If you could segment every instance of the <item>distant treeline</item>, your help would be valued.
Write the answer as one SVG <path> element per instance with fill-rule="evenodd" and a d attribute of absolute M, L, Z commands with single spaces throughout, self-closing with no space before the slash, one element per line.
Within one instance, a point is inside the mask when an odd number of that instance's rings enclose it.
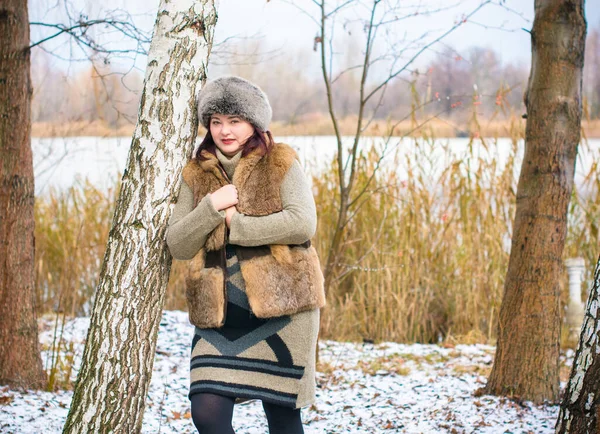
<path fill-rule="evenodd" d="M 500 110 L 511 110 L 518 114 L 524 112 L 523 95 L 527 82 L 530 64 L 504 63 L 493 49 L 474 46 L 462 55 L 448 47 L 436 55 L 426 67 L 413 70 L 390 81 L 382 97 L 372 98 L 368 110 L 378 119 L 402 119 L 410 116 L 411 112 L 418 110 L 420 115 L 435 115 L 462 125 L 472 117 L 474 107 L 481 118 L 490 119 Z M 102 121 L 113 128 L 135 122 L 143 78 L 142 73 L 134 69 L 127 73 L 117 72 L 108 65 L 94 65 L 76 74 L 52 67 L 49 55 L 41 51 L 34 54 L 32 69 L 34 92 L 32 115 L 33 122 L 61 123 Z M 306 62 L 316 62 L 292 52 L 285 52 L 263 61 L 237 62 L 230 56 L 230 63 L 213 68 L 211 71 L 241 75 L 259 84 L 269 96 L 274 112 L 274 120 L 286 123 L 303 123 L 322 118 L 328 111 L 324 85 L 320 76 L 307 72 Z M 585 116 L 594 119 L 600 118 L 600 32 L 595 29 L 587 36 L 583 86 L 584 90 Z M 339 117 L 353 116 L 357 109 L 360 69 L 354 68 L 347 71 L 335 81 L 333 99 Z M 253 50 L 257 47 L 241 46 L 240 52 Z M 246 53 L 239 56 L 247 59 Z"/>

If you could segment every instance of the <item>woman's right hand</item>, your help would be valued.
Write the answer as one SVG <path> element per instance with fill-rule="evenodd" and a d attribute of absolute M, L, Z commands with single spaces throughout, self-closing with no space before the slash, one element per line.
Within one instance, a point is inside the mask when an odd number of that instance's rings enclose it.
<path fill-rule="evenodd" d="M 218 211 L 228 208 L 237 204 L 238 202 L 238 192 L 236 187 L 232 184 L 228 184 L 220 188 L 214 192 L 210 194 L 210 198 L 215 209 Z"/>

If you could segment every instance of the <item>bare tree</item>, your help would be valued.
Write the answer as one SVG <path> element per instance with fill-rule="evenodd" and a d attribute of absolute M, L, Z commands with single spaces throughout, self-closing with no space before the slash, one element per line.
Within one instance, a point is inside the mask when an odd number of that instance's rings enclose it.
<path fill-rule="evenodd" d="M 582 74 L 586 29 L 583 0 L 535 0 L 535 19 L 531 33 L 532 45 L 532 63 L 525 103 L 527 110 L 525 152 L 517 189 L 517 204 L 509 263 L 504 288 L 504 295 L 499 315 L 498 340 L 494 363 L 485 391 L 490 394 L 515 396 L 539 403 L 546 400 L 557 401 L 559 392 L 559 375 L 560 299 L 559 276 L 562 271 L 562 257 L 567 227 L 567 212 L 573 186 L 576 154 L 580 137 L 582 106 Z"/>
<path fill-rule="evenodd" d="M 31 388 L 40 388 L 45 385 L 46 377 L 39 352 L 36 314 L 34 304 L 34 190 L 33 166 L 30 142 L 31 93 L 28 12 L 27 2 L 20 0 L 8 0 L 0 3 L 0 88 L 0 238 L 0 336 L 0 383 Z"/>
<path fill-rule="evenodd" d="M 124 106 L 125 100 L 133 100 L 134 110 L 139 100 L 139 87 L 134 92 L 128 84 L 136 81 L 136 75 L 143 72 L 135 64 L 140 55 L 147 55 L 151 34 L 143 27 L 136 24 L 137 16 L 132 16 L 126 9 L 99 7 L 99 11 L 89 3 L 83 5 L 67 0 L 59 0 L 51 2 L 38 2 L 32 9 L 33 18 L 30 22 L 32 41 L 30 45 L 35 58 L 50 57 L 69 65 L 81 63 L 90 65 L 90 70 L 85 72 L 87 85 L 92 84 L 94 89 L 85 89 L 79 99 L 68 101 L 60 94 L 57 105 L 52 106 L 54 111 L 62 106 L 77 113 L 78 120 L 95 120 L 99 118 L 114 127 L 118 121 L 125 120 L 131 124 L 135 123 L 136 113 L 131 114 Z M 44 80 L 65 82 L 68 72 L 62 70 L 58 77 L 44 77 Z M 46 96 L 45 100 L 55 100 L 57 92 L 53 89 L 53 95 Z M 66 86 L 69 94 L 73 94 L 72 86 Z M 84 110 L 78 110 L 82 105 Z"/>
<path fill-rule="evenodd" d="M 569 381 L 564 394 L 556 426 L 556 434 L 583 434 L 600 432 L 600 402 L 597 397 L 600 393 L 600 257 L 595 268 L 594 277 L 587 304 L 579 342 L 573 363 Z"/>
<path fill-rule="evenodd" d="M 446 47 L 429 66 L 431 69 L 431 81 L 434 87 L 441 97 L 441 103 L 444 107 L 447 113 L 453 114 L 452 112 L 456 113 L 456 110 L 452 110 L 453 105 L 461 100 L 461 95 L 469 94 L 473 92 L 473 83 L 480 84 L 476 77 L 472 76 L 469 69 L 470 66 L 466 59 L 462 58 L 452 47 Z M 479 87 L 483 90 L 483 85 Z"/>
<path fill-rule="evenodd" d="M 400 43 L 389 38 L 402 21 L 417 15 L 426 16 L 455 9 L 456 3 L 436 9 L 426 9 L 420 6 L 407 6 L 401 1 L 374 0 L 365 2 L 356 0 L 333 2 L 325 0 L 313 0 L 319 11 L 319 16 L 312 19 L 318 27 L 318 34 L 314 42 L 320 46 L 320 59 L 323 81 L 325 85 L 329 114 L 337 141 L 337 164 L 339 196 L 338 215 L 325 262 L 325 285 L 328 290 L 333 281 L 347 274 L 347 270 L 340 271 L 340 256 L 343 249 L 346 229 L 364 195 L 370 193 L 370 182 L 376 174 L 376 170 L 365 186 L 357 187 L 359 144 L 365 131 L 376 117 L 387 88 L 392 82 L 411 70 L 412 66 L 418 57 L 465 23 L 480 10 L 490 4 L 491 0 L 483 1 L 469 13 L 463 15 L 447 30 L 433 37 L 428 30 L 412 41 Z M 365 32 L 364 45 L 359 63 L 338 73 L 334 72 L 334 32 L 337 15 L 350 8 L 357 8 L 359 16 L 366 16 L 366 19 L 346 20 L 344 28 L 356 23 Z M 345 74 L 355 70 L 359 72 L 358 93 L 356 97 L 356 120 L 352 143 L 347 151 L 343 143 L 338 110 L 334 102 L 336 82 Z M 382 160 L 393 147 L 391 141 L 398 124 L 394 124 L 385 132 L 386 145 L 382 153 Z M 386 46 L 384 50 L 378 49 L 377 41 Z"/>
<path fill-rule="evenodd" d="M 178 182 L 184 164 L 191 155 L 198 125 L 195 106 L 197 95 L 204 80 L 217 17 L 215 2 L 211 0 L 161 0 L 148 59 L 148 63 L 138 119 L 118 199 L 97 289 L 82 362 L 64 431 L 68 433 L 113 432 L 140 433 L 147 393 L 151 377 L 158 330 L 171 263 L 171 259 L 164 238 L 171 205 L 178 192 Z"/>

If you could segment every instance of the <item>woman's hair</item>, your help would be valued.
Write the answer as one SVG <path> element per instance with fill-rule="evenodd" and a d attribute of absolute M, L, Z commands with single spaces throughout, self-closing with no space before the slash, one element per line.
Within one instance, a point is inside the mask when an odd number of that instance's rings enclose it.
<path fill-rule="evenodd" d="M 270 131 L 261 131 L 253 125 L 254 129 L 253 135 L 248 138 L 242 148 L 242 158 L 254 150 L 258 148 L 261 155 L 265 155 L 269 154 L 273 146 L 274 141 Z M 205 150 L 216 156 L 216 145 L 211 134 L 209 129 L 203 140 L 197 150 L 195 156 L 196 159 L 201 160 L 206 160 L 201 154 L 202 150 Z"/>

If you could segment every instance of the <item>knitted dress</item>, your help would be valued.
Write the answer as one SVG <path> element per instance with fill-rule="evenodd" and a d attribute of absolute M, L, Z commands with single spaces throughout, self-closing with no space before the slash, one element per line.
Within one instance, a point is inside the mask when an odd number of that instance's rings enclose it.
<path fill-rule="evenodd" d="M 250 399 L 258 399 L 287 407 L 298 408 L 314 403 L 315 394 L 315 349 L 319 326 L 319 310 L 315 309 L 291 315 L 265 319 L 256 318 L 251 311 L 234 245 L 263 245 L 268 243 L 293 244 L 305 241 L 312 236 L 316 222 L 312 194 L 298 162 L 294 162 L 281 187 L 284 214 L 261 217 L 234 215 L 226 249 L 226 269 L 227 311 L 224 327 L 205 329 L 196 327 L 192 338 L 189 397 L 196 393 L 206 392 L 239 398 L 238 402 Z M 182 186 L 167 234 L 167 243 L 175 259 L 190 259 L 204 243 L 207 235 L 224 219 L 224 212 L 215 211 L 207 195 L 193 211 L 191 188 L 182 180 Z M 229 159 L 217 150 L 217 156 L 231 180 L 242 153 Z M 196 238 L 191 237 L 192 229 Z"/>

